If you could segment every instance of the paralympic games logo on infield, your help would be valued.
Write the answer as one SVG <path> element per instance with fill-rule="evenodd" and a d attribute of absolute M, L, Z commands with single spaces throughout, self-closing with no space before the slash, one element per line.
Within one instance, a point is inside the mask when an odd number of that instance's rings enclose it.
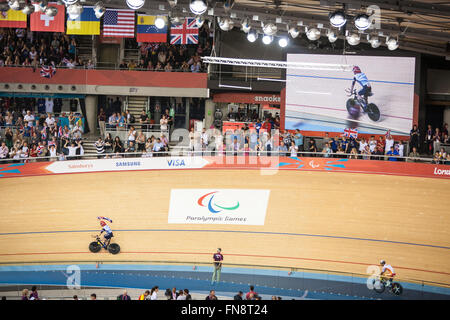
<path fill-rule="evenodd" d="M 218 191 L 214 191 L 203 195 L 197 201 L 198 205 L 202 206 L 203 207 L 207 207 L 210 212 L 213 213 L 219 213 L 224 210 L 231 211 L 238 209 L 240 205 L 239 201 L 233 206 L 226 207 L 226 206 L 221 205 L 217 204 L 214 200 L 215 195 L 219 192 Z M 205 200 L 209 195 L 209 200 L 207 205 L 204 204 Z"/>

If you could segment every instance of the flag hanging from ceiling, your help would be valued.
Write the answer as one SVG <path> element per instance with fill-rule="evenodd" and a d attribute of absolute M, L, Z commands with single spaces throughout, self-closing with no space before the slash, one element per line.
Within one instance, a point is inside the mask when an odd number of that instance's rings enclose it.
<path fill-rule="evenodd" d="M 31 14 L 30 19 L 30 27 L 31 31 L 57 32 L 65 32 L 65 5 L 59 5 L 55 3 L 48 3 L 48 6 L 52 7 L 56 7 L 58 11 L 56 15 L 52 17 L 48 16 L 41 12 L 35 12 Z"/>
<path fill-rule="evenodd" d="M 164 28 L 158 29 L 155 25 L 156 16 L 144 15 L 138 15 L 137 22 L 136 32 L 137 38 L 137 42 L 167 42 L 167 17 L 163 17 L 166 21 Z"/>
<path fill-rule="evenodd" d="M 103 17 L 103 37 L 118 37 L 133 38 L 135 31 L 135 10 L 125 10 L 107 9 Z"/>
<path fill-rule="evenodd" d="M 0 28 L 27 28 L 27 15 L 21 12 L 22 11 L 17 11 L 10 9 L 9 10 L 0 12 Z"/>
<path fill-rule="evenodd" d="M 90 6 L 84 6 L 84 9 L 80 16 L 76 19 L 71 19 L 67 16 L 67 29 L 66 33 L 76 35 L 100 35 L 100 19 L 95 16 L 94 7 Z"/>
<path fill-rule="evenodd" d="M 184 23 L 179 26 L 171 26 L 171 37 L 170 44 L 198 44 L 198 28 L 196 24 L 196 18 L 186 18 Z"/>

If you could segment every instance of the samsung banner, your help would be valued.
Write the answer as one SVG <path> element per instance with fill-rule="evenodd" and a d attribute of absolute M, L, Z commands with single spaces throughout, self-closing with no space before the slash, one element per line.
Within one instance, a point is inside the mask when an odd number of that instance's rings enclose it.
<path fill-rule="evenodd" d="M 236 189 L 172 189 L 171 193 L 168 219 L 168 223 L 183 224 L 225 224 L 248 225 L 264 225 L 270 190 Z"/>

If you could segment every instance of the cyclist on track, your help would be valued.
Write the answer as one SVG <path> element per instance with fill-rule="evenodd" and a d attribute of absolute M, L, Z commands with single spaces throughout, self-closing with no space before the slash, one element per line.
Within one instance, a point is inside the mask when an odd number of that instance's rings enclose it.
<path fill-rule="evenodd" d="M 381 259 L 380 264 L 382 267 L 381 273 L 380 275 L 382 279 L 389 280 L 391 284 L 393 280 L 393 279 L 396 274 L 393 267 L 385 262 L 386 261 L 382 260 Z"/>
<path fill-rule="evenodd" d="M 368 102 L 368 97 L 373 95 L 370 83 L 365 73 L 362 73 L 360 68 L 358 66 L 354 66 L 352 70 L 354 74 L 354 76 L 352 84 L 350 91 L 350 96 L 352 92 L 353 94 L 354 85 L 355 87 L 356 82 L 363 88 L 359 91 L 357 93 L 359 97 L 363 97 L 366 103 L 367 106 Z"/>
<path fill-rule="evenodd" d="M 100 230 L 100 235 L 104 232 L 105 232 L 104 237 L 105 242 L 104 244 L 105 249 L 109 244 L 113 235 L 111 228 L 108 226 L 104 220 L 106 220 L 112 223 L 112 220 L 109 219 L 104 217 L 98 217 L 99 221 L 100 219 L 100 224 L 102 227 L 101 232 Z"/>

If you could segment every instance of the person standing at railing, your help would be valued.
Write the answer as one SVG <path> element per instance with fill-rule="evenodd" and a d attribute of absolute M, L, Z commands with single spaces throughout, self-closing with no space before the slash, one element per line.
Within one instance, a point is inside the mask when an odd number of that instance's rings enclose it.
<path fill-rule="evenodd" d="M 410 147 L 411 151 L 414 147 L 417 149 L 419 148 L 419 144 L 420 134 L 419 130 L 416 124 L 414 124 L 413 127 L 410 132 Z"/>
<path fill-rule="evenodd" d="M 8 147 L 7 147 L 5 142 L 2 142 L 0 148 L 0 159 L 5 159 L 8 155 L 9 151 Z"/>
<path fill-rule="evenodd" d="M 213 263 L 214 269 L 211 282 L 211 285 L 215 283 L 214 282 L 218 283 L 220 282 L 220 278 L 223 261 L 223 255 L 221 252 L 221 248 L 218 248 L 216 253 L 213 254 Z"/>
<path fill-rule="evenodd" d="M 439 150 L 442 139 L 441 133 L 439 128 L 436 128 L 434 133 L 433 136 L 433 151 L 434 153 L 438 151 Z"/>
<path fill-rule="evenodd" d="M 160 129 L 162 133 L 167 133 L 168 131 L 168 120 L 166 115 L 165 114 L 163 115 L 162 116 L 160 120 Z"/>
<path fill-rule="evenodd" d="M 412 159 L 407 159 L 407 162 L 417 162 L 419 157 L 420 157 L 420 155 L 417 151 L 417 147 L 413 147 L 412 150 L 412 152 L 410 152 L 409 157 L 410 158 Z"/>
<path fill-rule="evenodd" d="M 430 126 L 429 124 L 425 135 L 425 152 L 429 155 L 433 154 L 432 153 L 433 145 L 433 132 L 431 124 Z"/>
<path fill-rule="evenodd" d="M 104 108 L 100 108 L 99 114 L 98 114 L 97 118 L 99 126 L 100 132 L 101 137 L 103 138 L 105 137 L 106 129 L 106 114 L 103 109 Z"/>

